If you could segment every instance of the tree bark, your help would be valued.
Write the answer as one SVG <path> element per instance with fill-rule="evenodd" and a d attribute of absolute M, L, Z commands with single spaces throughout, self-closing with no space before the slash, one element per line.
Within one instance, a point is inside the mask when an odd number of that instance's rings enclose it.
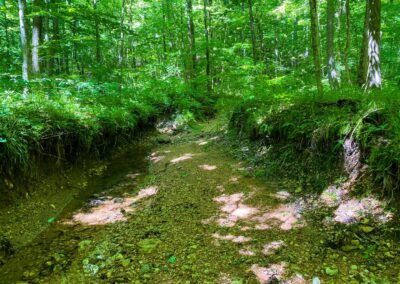
<path fill-rule="evenodd" d="M 365 16 L 364 20 L 364 24 L 363 35 L 360 51 L 359 65 L 358 67 L 357 82 L 359 86 L 363 86 L 365 84 L 368 71 L 368 26 L 370 10 L 369 6 L 370 4 L 370 0 L 366 0 Z"/>
<path fill-rule="evenodd" d="M 40 72 L 39 51 L 40 38 L 42 23 L 41 17 L 36 15 L 33 17 L 32 28 L 32 52 L 31 50 L 32 58 L 32 74 L 37 76 Z M 34 12 L 39 12 L 40 10 L 40 0 L 34 0 L 33 3 Z"/>
<path fill-rule="evenodd" d="M 192 14 L 193 9 L 192 4 L 192 0 L 186 0 L 186 7 L 188 19 L 187 26 L 188 24 L 188 30 L 189 50 L 191 58 L 191 63 L 190 78 L 192 78 L 195 76 L 196 62 L 196 56 L 197 58 L 195 47 L 195 28 L 193 18 L 193 12 Z"/>
<path fill-rule="evenodd" d="M 93 8 L 95 12 L 95 28 L 96 46 L 96 60 L 97 64 L 101 63 L 101 55 L 100 36 L 100 32 L 99 21 L 97 13 L 97 0 L 93 0 Z"/>
<path fill-rule="evenodd" d="M 28 81 L 29 79 L 28 69 L 28 65 L 29 57 L 28 59 L 29 51 L 29 50 L 27 38 L 27 33 L 25 21 L 25 11 L 26 1 L 24 0 L 18 0 L 19 14 L 20 37 L 21 42 L 22 60 L 22 77 L 24 81 Z"/>
<path fill-rule="evenodd" d="M 205 55 L 206 57 L 206 69 L 207 85 L 207 89 L 208 93 L 211 93 L 211 89 L 210 70 L 210 57 L 209 38 L 209 33 L 208 20 L 209 16 L 208 15 L 209 13 L 207 7 L 207 1 L 209 0 L 203 0 L 204 20 L 204 29 L 206 45 Z"/>
<path fill-rule="evenodd" d="M 335 7 L 335 0 L 327 0 L 327 27 L 326 25 L 327 31 L 327 46 L 326 48 L 327 52 L 326 56 L 327 62 L 326 61 L 327 66 L 327 70 L 329 82 L 332 89 L 337 89 L 339 84 L 337 71 L 335 66 L 334 43 L 334 29 Z"/>
<path fill-rule="evenodd" d="M 369 5 L 370 10 L 369 14 L 368 27 L 368 68 L 365 89 L 370 89 L 375 88 L 380 89 L 382 86 L 382 82 L 380 66 L 380 55 L 381 33 L 381 0 L 369 0 L 370 4 Z"/>
<path fill-rule="evenodd" d="M 120 26 L 120 39 L 119 58 L 120 78 L 120 88 L 122 85 L 123 80 L 123 76 L 124 56 L 124 41 L 125 37 L 124 30 L 125 10 L 126 0 L 123 0 L 122 3 L 121 11 Z"/>
<path fill-rule="evenodd" d="M 320 60 L 320 54 L 319 47 L 320 43 L 319 36 L 319 32 L 317 8 L 317 4 L 316 0 L 309 0 L 310 8 L 311 28 L 312 50 L 313 50 L 314 64 L 316 80 L 317 89 L 319 94 L 323 94 L 322 77 L 321 67 Z"/>
<path fill-rule="evenodd" d="M 349 84 L 351 84 L 351 79 L 349 67 L 348 62 L 348 58 L 351 45 L 351 31 L 350 12 L 351 14 L 350 7 L 350 0 L 345 0 L 346 23 L 346 40 L 344 52 L 344 56 L 343 61 L 344 59 L 344 65 L 347 78 Z"/>

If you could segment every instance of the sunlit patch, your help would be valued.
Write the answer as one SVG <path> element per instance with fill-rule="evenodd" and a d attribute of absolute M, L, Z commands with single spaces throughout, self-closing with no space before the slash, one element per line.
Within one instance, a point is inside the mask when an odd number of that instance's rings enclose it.
<path fill-rule="evenodd" d="M 286 200 L 292 195 L 289 192 L 285 191 L 278 191 L 280 192 L 276 192 L 273 196 L 278 199 L 282 200 Z"/>
<path fill-rule="evenodd" d="M 213 165 L 209 165 L 205 164 L 204 165 L 200 165 L 199 167 L 204 170 L 211 171 L 215 170 L 216 168 L 217 170 L 217 166 Z"/>
<path fill-rule="evenodd" d="M 295 274 L 290 278 L 284 281 L 286 282 L 283 283 L 292 284 L 306 284 L 310 282 L 306 281 L 302 275 L 298 273 L 297 273 Z"/>
<path fill-rule="evenodd" d="M 209 142 L 207 140 L 201 139 L 197 141 L 196 140 L 196 144 L 200 146 L 203 146 L 208 144 Z"/>
<path fill-rule="evenodd" d="M 229 182 L 234 183 L 238 183 L 239 182 L 239 178 L 241 177 L 235 176 L 231 177 L 229 180 Z"/>
<path fill-rule="evenodd" d="M 150 161 L 155 164 L 161 161 L 166 157 L 162 155 L 160 155 L 156 152 L 155 152 L 151 154 L 150 157 Z"/>
<path fill-rule="evenodd" d="M 334 207 L 339 205 L 347 192 L 340 187 L 336 186 L 332 185 L 334 186 L 330 186 L 325 190 L 324 190 L 320 197 L 320 201 L 325 205 L 329 207 Z"/>
<path fill-rule="evenodd" d="M 211 236 L 214 236 L 212 237 L 218 240 L 229 241 L 230 241 L 234 243 L 243 243 L 251 241 L 251 239 L 252 238 L 243 236 L 225 235 L 220 235 L 219 233 L 215 233 Z"/>
<path fill-rule="evenodd" d="M 392 213 L 384 211 L 382 202 L 376 199 L 372 198 L 364 198 L 360 200 L 352 199 L 347 201 L 341 204 L 337 209 L 334 214 L 335 214 L 334 220 L 337 222 L 346 224 L 357 223 L 362 219 L 366 217 L 372 217 L 377 221 L 383 223 L 390 221 L 393 217 Z"/>
<path fill-rule="evenodd" d="M 255 252 L 249 248 L 244 248 L 239 250 L 239 254 L 245 256 L 254 256 L 255 254 Z"/>
<path fill-rule="evenodd" d="M 260 267 L 260 266 L 256 264 L 251 266 L 251 270 L 255 275 L 258 281 L 263 284 L 270 283 L 274 283 L 274 281 L 279 281 L 283 280 L 283 276 L 285 272 L 287 266 L 286 263 L 281 263 L 277 264 L 273 264 L 266 268 L 264 267 Z"/>
<path fill-rule="evenodd" d="M 139 173 L 130 173 L 126 175 L 126 177 L 131 179 L 135 179 L 142 174 Z"/>
<path fill-rule="evenodd" d="M 218 140 L 222 137 L 218 136 L 215 136 L 211 138 L 208 140 L 214 141 Z"/>
<path fill-rule="evenodd" d="M 262 215 L 263 216 L 258 216 L 252 219 L 264 225 L 268 221 L 275 220 L 279 222 L 278 226 L 279 226 L 281 230 L 290 230 L 294 228 L 304 227 L 304 221 L 301 216 L 300 212 L 302 208 L 299 208 L 298 204 L 292 203 L 294 204 L 287 204 L 281 205 L 277 208 Z"/>
<path fill-rule="evenodd" d="M 271 226 L 267 224 L 258 224 L 255 226 L 255 230 L 267 230 L 271 229 Z"/>
<path fill-rule="evenodd" d="M 88 212 L 84 212 L 80 211 L 72 216 L 72 221 L 67 221 L 63 224 L 72 224 L 79 223 L 85 225 L 103 225 L 117 222 L 118 221 L 127 221 L 126 213 L 132 212 L 135 210 L 132 206 L 134 203 L 142 199 L 156 194 L 158 190 L 156 187 L 149 187 L 140 190 L 136 197 L 117 198 L 107 197 L 101 199 L 97 202 L 93 204 L 92 208 Z"/>
<path fill-rule="evenodd" d="M 279 250 L 284 246 L 284 242 L 282 241 L 274 241 L 264 245 L 263 248 L 262 253 L 265 255 L 271 255 L 275 253 Z"/>
<path fill-rule="evenodd" d="M 244 199 L 244 193 L 237 193 L 230 195 L 222 195 L 213 199 L 215 201 L 223 205 L 219 208 L 222 212 L 221 216 L 217 220 L 217 225 L 225 227 L 232 227 L 236 225 L 237 221 L 245 219 L 248 219 L 254 215 L 258 213 L 258 208 L 250 207 L 242 203 Z"/>
<path fill-rule="evenodd" d="M 186 160 L 191 159 L 194 155 L 190 153 L 186 153 L 188 154 L 184 154 L 184 155 L 171 160 L 171 163 L 175 164 Z"/>
<path fill-rule="evenodd" d="M 220 185 L 217 185 L 216 188 L 218 191 L 222 192 L 226 191 L 225 190 L 224 186 Z"/>

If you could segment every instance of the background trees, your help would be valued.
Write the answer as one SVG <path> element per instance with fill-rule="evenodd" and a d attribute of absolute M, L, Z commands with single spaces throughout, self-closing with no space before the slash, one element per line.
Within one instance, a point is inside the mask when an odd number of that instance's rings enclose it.
<path fill-rule="evenodd" d="M 292 74 L 303 74 L 304 85 L 311 85 L 316 76 L 317 88 L 321 93 L 324 84 L 336 87 L 354 83 L 367 88 L 381 88 L 383 77 L 390 85 L 398 82 L 399 56 L 396 48 L 400 33 L 395 11 L 400 8 L 398 3 L 382 2 L 378 0 L 357 0 L 352 2 L 345 0 L 310 1 L 309 5 L 303 1 L 295 0 L 268 1 L 264 0 L 186 0 L 156 1 L 128 0 L 109 1 L 45 0 L 13 1 L 1 0 L 0 5 L 0 40 L 1 74 L 22 74 L 23 80 L 27 80 L 29 74 L 37 78 L 46 78 L 50 76 L 77 76 L 99 80 L 119 78 L 121 84 L 129 83 L 135 72 L 157 68 L 158 75 L 170 73 L 180 79 L 197 83 L 188 85 L 202 92 L 210 92 L 212 86 L 234 86 L 239 82 L 244 83 L 247 77 L 263 74 L 269 79 Z"/>

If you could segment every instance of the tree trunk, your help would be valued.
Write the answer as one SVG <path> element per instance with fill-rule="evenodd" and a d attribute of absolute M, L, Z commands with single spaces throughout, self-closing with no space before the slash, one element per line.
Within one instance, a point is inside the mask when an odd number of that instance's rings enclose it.
<path fill-rule="evenodd" d="M 252 0 L 248 0 L 249 18 L 250 29 L 251 35 L 252 48 L 253 64 L 256 65 L 257 61 L 257 56 L 256 43 L 256 39 L 254 23 L 254 19 L 252 5 Z"/>
<path fill-rule="evenodd" d="M 358 71 L 357 78 L 357 82 L 359 86 L 363 86 L 365 84 L 368 71 L 368 27 L 370 10 L 369 6 L 370 4 L 370 0 L 366 0 L 365 16 L 364 21 L 364 25 L 362 42 L 360 50 L 360 55 Z"/>
<path fill-rule="evenodd" d="M 327 44 L 326 48 L 327 54 L 327 72 L 330 85 L 332 89 L 338 89 L 338 76 L 335 64 L 334 45 L 334 29 L 335 7 L 335 0 L 327 0 Z"/>
<path fill-rule="evenodd" d="M 40 72 L 39 51 L 40 37 L 41 31 L 42 21 L 40 16 L 35 15 L 33 18 L 32 29 L 32 52 L 31 50 L 32 58 L 32 71 L 33 75 L 38 75 Z M 33 3 L 34 12 L 36 12 L 36 13 L 40 11 L 40 0 L 34 0 Z"/>
<path fill-rule="evenodd" d="M 343 61 L 344 59 L 344 65 L 347 78 L 349 84 L 351 84 L 350 70 L 349 69 L 348 63 L 348 59 L 351 43 L 351 31 L 350 12 L 351 14 L 350 7 L 350 0 L 345 0 L 346 23 L 346 40 L 344 52 L 344 56 Z"/>
<path fill-rule="evenodd" d="M 193 9 L 192 4 L 192 0 L 186 0 L 186 7 L 188 19 L 188 24 L 187 22 L 188 28 L 189 50 L 191 58 L 191 64 L 192 64 L 190 72 L 190 78 L 192 78 L 195 76 L 196 62 L 196 56 L 197 58 L 195 47 L 195 30 L 192 11 Z"/>
<path fill-rule="evenodd" d="M 123 0 L 122 3 L 121 11 L 120 26 L 120 39 L 119 58 L 120 78 L 120 88 L 122 85 L 123 79 L 123 75 L 124 57 L 124 39 L 125 37 L 124 32 L 124 28 L 125 10 L 126 0 Z"/>
<path fill-rule="evenodd" d="M 24 81 L 28 81 L 29 79 L 28 71 L 29 51 L 28 43 L 27 38 L 27 33 L 25 21 L 25 11 L 26 1 L 24 0 L 18 0 L 19 14 L 20 36 L 21 41 L 22 59 L 22 77 Z"/>
<path fill-rule="evenodd" d="M 368 69 L 365 88 L 370 89 L 375 88 L 380 89 L 382 85 L 382 82 L 380 66 L 380 55 L 381 33 L 381 0 L 369 0 L 370 4 L 369 5 L 370 10 L 369 14 L 368 27 Z"/>
<path fill-rule="evenodd" d="M 100 34 L 99 21 L 97 13 L 97 0 L 93 0 L 93 8 L 95 12 L 95 27 L 96 45 L 96 60 L 97 64 L 101 63 L 101 53 L 100 38 Z"/>
<path fill-rule="evenodd" d="M 320 56 L 319 47 L 320 43 L 319 38 L 319 32 L 317 8 L 317 1 L 315 0 L 309 0 L 310 8 L 311 29 L 312 47 L 314 60 L 314 64 L 316 80 L 317 89 L 319 94 L 323 94 L 322 77 L 321 67 L 320 60 Z"/>
<path fill-rule="evenodd" d="M 205 54 L 206 56 L 206 69 L 207 85 L 207 89 L 208 93 L 211 93 L 211 89 L 210 70 L 210 57 L 209 38 L 209 33 L 208 20 L 209 16 L 208 15 L 209 13 L 207 9 L 207 1 L 209 0 L 203 0 L 204 20 L 204 27 L 206 46 Z"/>

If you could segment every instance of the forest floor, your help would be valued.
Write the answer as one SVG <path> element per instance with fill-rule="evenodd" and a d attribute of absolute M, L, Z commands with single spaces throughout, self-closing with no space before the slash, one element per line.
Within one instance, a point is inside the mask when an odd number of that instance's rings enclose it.
<path fill-rule="evenodd" d="M 91 195 L 80 198 L 80 206 L 66 206 L 62 213 L 32 241 L 21 246 L 0 268 L 0 283 L 108 283 L 311 283 L 395 283 L 399 279 L 399 244 L 393 238 L 380 236 L 366 218 L 362 220 L 363 224 L 339 231 L 334 225 L 323 225 L 323 219 L 333 211 L 319 210 L 311 213 L 304 209 L 306 203 L 281 182 L 264 180 L 251 176 L 245 162 L 237 160 L 225 140 L 223 133 L 206 124 L 201 131 L 168 136 L 164 134 L 156 138 L 159 142 L 147 155 L 148 166 L 143 167 L 143 162 L 131 160 L 123 167 L 117 167 L 120 171 L 113 184 L 101 185 L 102 189 Z M 125 155 L 123 162 L 129 160 L 131 156 Z M 100 186 L 101 180 L 94 184 Z"/>

